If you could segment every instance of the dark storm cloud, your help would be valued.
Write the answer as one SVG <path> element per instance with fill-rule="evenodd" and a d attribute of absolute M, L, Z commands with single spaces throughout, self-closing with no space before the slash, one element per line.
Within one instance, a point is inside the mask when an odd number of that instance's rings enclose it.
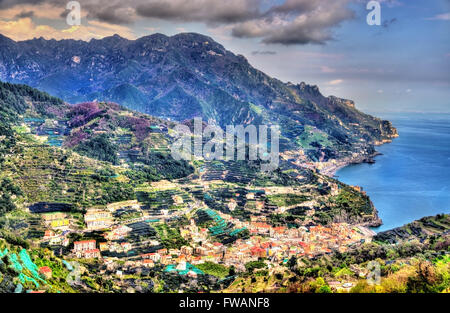
<path fill-rule="evenodd" d="M 99 10 L 94 10 L 90 11 L 88 17 L 92 17 L 108 23 L 115 24 L 129 24 L 135 21 L 135 16 L 133 8 L 128 8 L 117 6 L 112 6 L 104 8 L 100 8 Z"/>
<path fill-rule="evenodd" d="M 112 24 L 131 24 L 137 20 L 145 18 L 184 22 L 195 22 L 204 23 L 213 27 L 221 25 L 228 26 L 233 36 L 240 38 L 259 38 L 263 43 L 288 45 L 313 43 L 314 44 L 322 44 L 333 39 L 333 29 L 346 20 L 353 18 L 354 14 L 348 7 L 349 2 L 359 0 L 286 0 L 281 3 L 268 2 L 267 0 L 131 0 L 81 0 L 81 6 L 83 11 L 88 13 L 87 17 Z M 19 4 L 36 4 L 49 3 L 55 6 L 67 5 L 59 0 L 0 0 L 0 8 L 9 7 Z"/>
<path fill-rule="evenodd" d="M 233 36 L 241 38 L 261 38 L 263 43 L 272 44 L 279 44 L 288 45 L 313 43 L 314 44 L 322 44 L 329 40 L 333 39 L 332 30 L 343 22 L 354 17 L 354 12 L 347 8 L 349 0 L 288 0 L 283 5 L 270 9 L 263 18 L 252 20 L 235 25 L 232 31 Z"/>
<path fill-rule="evenodd" d="M 169 1 L 165 0 L 155 0 L 138 6 L 136 10 L 137 14 L 144 17 L 191 22 L 201 22 L 227 24 L 245 21 L 250 19 L 257 18 L 262 15 L 259 9 L 262 0 L 229 0 L 225 1 L 221 0 L 173 0 Z"/>
<path fill-rule="evenodd" d="M 344 21 L 353 18 L 354 14 L 347 6 L 351 0 L 287 0 L 281 4 L 273 5 L 263 12 L 260 8 L 264 0 L 170 0 L 154 0 L 137 7 L 136 14 L 145 17 L 188 22 L 203 22 L 209 24 L 226 24 L 232 26 L 232 36 L 240 38 L 260 38 L 264 43 L 289 45 L 314 43 L 322 44 L 333 38 L 332 29 Z"/>
<path fill-rule="evenodd" d="M 29 18 L 34 16 L 34 11 L 23 11 L 21 12 L 14 17 L 18 19 L 23 18 Z"/>
<path fill-rule="evenodd" d="M 274 6 L 269 10 L 269 12 L 284 13 L 299 13 L 311 11 L 317 6 L 317 1 L 311 0 L 286 0 L 283 4 Z"/>
<path fill-rule="evenodd" d="M 25 5 L 23 4 L 37 5 L 43 3 L 55 3 L 55 1 L 50 0 L 0 0 L 0 9 L 4 9 L 14 7 L 12 6 Z"/>

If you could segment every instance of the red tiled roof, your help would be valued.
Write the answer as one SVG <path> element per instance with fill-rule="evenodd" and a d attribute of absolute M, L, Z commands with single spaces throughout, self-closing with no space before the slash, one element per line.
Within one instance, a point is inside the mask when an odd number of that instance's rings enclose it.
<path fill-rule="evenodd" d="M 39 272 L 46 273 L 50 273 L 52 272 L 51 268 L 47 266 L 42 266 L 44 267 L 39 268 Z"/>
<path fill-rule="evenodd" d="M 94 243 L 97 241 L 95 240 L 87 240 L 83 241 L 78 241 L 73 243 L 75 244 L 79 244 L 92 243 L 92 242 Z"/>
<path fill-rule="evenodd" d="M 99 249 L 90 249 L 92 250 L 87 250 L 83 252 L 85 253 L 98 253 L 99 251 Z"/>

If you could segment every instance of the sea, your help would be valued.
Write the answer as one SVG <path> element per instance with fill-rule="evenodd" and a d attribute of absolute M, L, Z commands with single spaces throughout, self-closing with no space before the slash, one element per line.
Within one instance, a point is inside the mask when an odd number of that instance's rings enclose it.
<path fill-rule="evenodd" d="M 398 130 L 400 136 L 391 143 L 380 146 L 376 148 L 382 155 L 375 157 L 376 164 L 362 164 L 350 165 L 338 171 L 336 175 L 341 182 L 362 187 L 371 199 L 378 211 L 384 225 L 373 229 L 376 233 L 404 225 L 417 219 L 442 213 L 450 213 L 450 114 L 397 113 L 377 115 L 381 118 L 390 120 Z"/>

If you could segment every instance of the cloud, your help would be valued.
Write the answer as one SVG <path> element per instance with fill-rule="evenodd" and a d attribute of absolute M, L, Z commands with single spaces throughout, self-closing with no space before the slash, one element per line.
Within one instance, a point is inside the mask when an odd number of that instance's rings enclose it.
<path fill-rule="evenodd" d="M 230 26 L 232 36 L 239 38 L 259 38 L 263 43 L 288 45 L 313 43 L 314 44 L 323 44 L 327 41 L 333 39 L 332 30 L 344 21 L 354 17 L 354 12 L 348 8 L 349 0 L 286 0 L 280 4 L 270 6 L 264 5 L 268 2 L 264 0 L 154 0 L 137 6 L 136 14 L 143 17 L 186 22 L 200 22 L 212 25 L 225 25 Z"/>
<path fill-rule="evenodd" d="M 255 55 L 275 55 L 278 53 L 275 51 L 252 51 L 252 53 L 250 54 Z"/>
<path fill-rule="evenodd" d="M 301 13 L 310 11 L 314 10 L 315 6 L 317 5 L 317 1 L 307 0 L 286 0 L 283 4 L 276 6 L 272 7 L 269 11 L 269 12 L 276 13 L 283 13 L 287 14 L 292 13 Z"/>
<path fill-rule="evenodd" d="M 61 19 L 61 15 L 65 10 L 65 6 L 61 6 L 57 7 L 49 3 L 42 3 L 28 4 L 16 5 L 9 7 L 5 7 L 1 4 L 5 2 L 0 1 L 0 18 L 5 20 L 18 19 L 28 17 L 55 20 Z"/>
<path fill-rule="evenodd" d="M 34 15 L 34 11 L 30 10 L 31 11 L 25 11 L 25 10 L 21 12 L 16 15 L 15 14 L 15 18 L 21 19 L 19 18 L 33 17 Z"/>
<path fill-rule="evenodd" d="M 401 2 L 397 0 L 379 0 L 377 1 L 383 4 L 383 6 L 385 5 L 390 8 L 401 6 L 405 5 Z M 359 0 L 360 2 L 367 3 L 367 0 Z"/>
<path fill-rule="evenodd" d="M 153 0 L 137 6 L 136 13 L 143 17 L 190 22 L 204 22 L 212 24 L 226 24 L 239 22 L 259 17 L 261 13 L 259 8 L 263 0 L 226 0 L 228 1 L 219 0 Z"/>
<path fill-rule="evenodd" d="M 79 0 L 81 7 L 82 15 L 92 19 L 96 19 L 100 21 L 120 25 L 133 23 L 136 19 L 135 8 L 132 0 Z M 56 19 L 60 19 L 67 14 L 66 6 L 69 1 L 53 0 L 0 0 L 0 11 L 24 9 L 32 7 L 37 17 Z M 139 0 L 136 2 L 144 2 L 144 0 Z"/>
<path fill-rule="evenodd" d="M 321 72 L 326 73 L 332 73 L 336 72 L 336 69 L 326 66 L 322 66 L 320 67 L 321 71 Z"/>
<path fill-rule="evenodd" d="M 331 85 L 338 85 L 342 83 L 344 81 L 341 79 L 338 79 L 330 81 L 326 84 Z"/>
<path fill-rule="evenodd" d="M 449 13 L 445 13 L 436 15 L 435 16 L 430 18 L 425 18 L 428 20 L 439 20 L 446 21 L 450 20 L 450 11 Z"/>
<path fill-rule="evenodd" d="M 89 11 L 88 17 L 96 18 L 102 21 L 114 24 L 130 24 L 136 20 L 135 10 L 132 8 L 121 7 L 118 5 L 111 5 L 113 6 L 106 7 L 97 11 Z"/>
<path fill-rule="evenodd" d="M 225 27 L 233 37 L 244 38 L 256 38 L 267 44 L 293 45 L 298 44 L 322 44 L 334 39 L 333 32 L 334 28 L 339 27 L 341 23 L 354 17 L 354 13 L 349 7 L 349 3 L 360 0 L 289 0 L 277 1 L 259 0 L 82 0 L 81 5 L 82 13 L 88 19 L 116 25 L 131 25 L 143 19 L 156 19 L 169 21 L 190 22 L 196 22 L 205 24 L 211 28 Z M 65 3 L 59 0 L 0 0 L 0 16 L 4 10 L 16 10 L 14 16 L 21 13 L 26 6 L 27 12 L 32 8 L 47 6 L 45 10 L 33 10 L 35 15 L 42 15 L 60 20 L 66 14 Z M 55 15 L 50 8 L 54 8 L 59 13 Z M 18 15 L 18 19 L 31 16 Z"/>
<path fill-rule="evenodd" d="M 46 39 L 75 39 L 88 40 L 94 38 L 101 38 L 113 35 L 118 34 L 126 38 L 132 39 L 137 38 L 129 28 L 119 25 L 112 25 L 107 23 L 96 21 L 89 21 L 85 25 L 70 27 L 60 30 L 48 25 L 36 25 L 31 18 L 24 18 L 13 21 L 4 21 L 0 20 L 0 33 L 16 41 L 42 37 Z"/>
<path fill-rule="evenodd" d="M 267 12 L 263 17 L 240 23 L 233 28 L 232 33 L 235 37 L 244 38 L 261 38 L 263 43 L 272 44 L 292 45 L 297 44 L 324 44 L 325 42 L 333 39 L 333 35 L 332 30 L 343 22 L 354 17 L 354 12 L 347 7 L 349 0 L 287 0 L 282 6 L 274 7 Z"/>

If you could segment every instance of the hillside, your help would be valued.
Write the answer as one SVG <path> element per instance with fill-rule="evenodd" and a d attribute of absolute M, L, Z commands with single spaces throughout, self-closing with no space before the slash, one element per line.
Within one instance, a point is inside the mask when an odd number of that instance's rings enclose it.
<path fill-rule="evenodd" d="M 450 233 L 450 215 L 436 215 L 438 216 L 426 217 L 403 226 L 390 230 L 378 233 L 374 238 L 376 240 L 393 244 L 404 241 L 411 241 L 418 240 L 422 242 L 428 238 L 433 237 L 437 238 L 445 236 L 448 237 Z"/>
<path fill-rule="evenodd" d="M 178 180 L 176 189 L 193 201 L 204 200 L 205 204 L 221 211 L 229 213 L 228 202 L 234 193 L 239 195 L 241 208 L 231 214 L 241 218 L 248 218 L 252 212 L 268 216 L 276 224 L 280 225 L 294 221 L 305 221 L 305 212 L 314 212 L 307 218 L 325 224 L 335 221 L 369 224 L 379 223 L 376 211 L 368 197 L 332 179 L 301 167 L 291 168 L 288 163 L 282 162 L 281 167 L 270 174 L 261 173 L 258 161 L 245 161 L 231 162 L 198 160 L 193 162 L 177 161 L 170 156 L 169 145 L 173 140 L 171 133 L 175 123 L 132 111 L 113 103 L 91 102 L 69 105 L 58 99 L 24 85 L 0 83 L 0 98 L 4 119 L 1 124 L 3 132 L 8 135 L 2 141 L 3 162 L 1 175 L 2 187 L 3 214 L 14 211 L 15 207 L 40 207 L 49 204 L 63 207 L 70 212 L 79 212 L 90 206 L 99 206 L 114 202 L 136 199 L 166 199 L 163 192 L 146 192 L 148 184 L 166 179 Z M 27 231 L 29 225 L 35 223 L 33 218 L 25 223 L 21 214 L 10 219 L 10 224 L 26 237 L 38 236 L 42 231 Z M 274 196 L 261 195 L 259 201 L 265 203 L 262 208 L 256 208 L 254 200 L 245 200 L 252 188 L 276 188 Z M 155 211 L 172 206 L 174 200 L 170 198 L 157 203 Z"/>
<path fill-rule="evenodd" d="M 397 134 L 390 123 L 362 113 L 356 109 L 353 101 L 331 97 L 324 97 L 317 87 L 304 84 L 284 83 L 252 67 L 242 55 L 235 55 L 209 37 L 193 33 L 185 33 L 169 37 L 159 34 L 143 37 L 133 41 L 122 38 L 117 35 L 87 42 L 71 40 L 60 41 L 39 39 L 16 42 L 0 35 L 0 79 L 16 83 L 24 83 L 50 93 L 72 103 L 93 100 L 117 102 L 134 110 L 160 117 L 181 121 L 199 116 L 223 126 L 241 124 L 279 124 L 282 128 L 282 150 L 302 149 L 311 161 L 342 158 L 356 152 L 370 155 L 373 151 L 372 144 L 389 140 Z"/>

